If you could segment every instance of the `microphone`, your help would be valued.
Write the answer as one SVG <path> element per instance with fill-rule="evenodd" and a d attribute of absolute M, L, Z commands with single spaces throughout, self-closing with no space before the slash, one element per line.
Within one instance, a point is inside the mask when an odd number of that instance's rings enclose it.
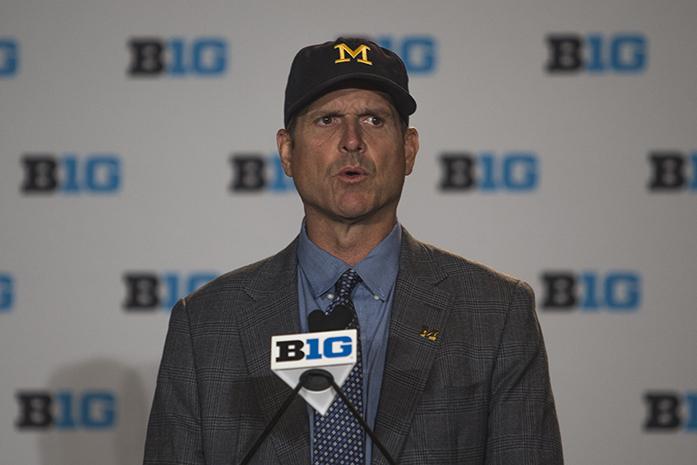
<path fill-rule="evenodd" d="M 308 317 L 309 332 L 338 331 L 339 330 L 347 329 L 353 318 L 353 314 L 349 308 L 343 304 L 339 304 L 334 307 L 331 313 L 327 315 L 321 310 L 317 309 L 310 313 Z"/>
<path fill-rule="evenodd" d="M 257 450 L 299 393 L 311 407 L 324 415 L 338 392 L 338 387 L 332 388 L 335 379 L 343 383 L 356 363 L 358 334 L 356 329 L 338 331 L 329 331 L 273 336 L 271 340 L 271 370 L 293 389 L 282 405 L 240 463 L 240 465 L 247 465 Z M 319 328 L 326 328 L 324 321 Z M 318 322 L 321 318 L 315 317 Z M 313 329 L 317 329 L 316 324 Z"/>
<path fill-rule="evenodd" d="M 337 304 L 330 314 L 325 314 L 322 310 L 318 309 L 311 312 L 308 317 L 308 328 L 311 333 L 315 332 L 336 331 L 347 329 L 353 317 L 351 310 L 346 306 L 342 304 Z M 328 389 L 331 385 L 329 378 L 320 374 L 315 373 L 317 370 L 309 370 L 302 375 L 305 377 L 303 384 L 307 389 L 318 391 Z"/>
<path fill-rule="evenodd" d="M 358 335 L 356 329 L 344 329 L 339 331 L 326 331 L 276 336 L 272 336 L 271 361 L 271 370 L 292 388 L 296 387 L 300 382 L 301 375 L 311 369 L 321 369 L 330 373 L 338 384 L 344 384 L 357 360 L 358 352 Z M 321 414 L 325 414 L 337 394 L 323 378 L 316 378 L 309 375 L 306 379 L 309 388 L 300 389 L 298 393 L 307 403 Z"/>
<path fill-rule="evenodd" d="M 276 336 L 272 336 L 271 363 L 271 370 L 293 389 L 260 436 L 240 464 L 246 465 L 298 394 L 320 414 L 325 415 L 337 394 L 347 406 L 349 410 L 373 441 L 390 465 L 396 465 L 395 461 L 365 421 L 360 413 L 340 389 L 356 362 L 358 354 L 358 335 L 356 329 L 347 329 L 354 316 L 352 311 L 345 305 L 337 304 L 329 315 L 318 309 L 311 312 L 308 318 L 309 333 Z"/>

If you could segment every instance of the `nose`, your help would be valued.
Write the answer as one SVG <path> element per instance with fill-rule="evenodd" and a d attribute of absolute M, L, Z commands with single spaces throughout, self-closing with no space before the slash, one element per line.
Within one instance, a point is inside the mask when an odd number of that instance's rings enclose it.
<path fill-rule="evenodd" d="M 362 130 L 360 123 L 357 119 L 347 118 L 344 122 L 342 129 L 343 131 L 340 143 L 341 144 L 340 148 L 342 152 L 350 153 L 363 152 L 365 148 L 365 143 L 364 143 Z"/>

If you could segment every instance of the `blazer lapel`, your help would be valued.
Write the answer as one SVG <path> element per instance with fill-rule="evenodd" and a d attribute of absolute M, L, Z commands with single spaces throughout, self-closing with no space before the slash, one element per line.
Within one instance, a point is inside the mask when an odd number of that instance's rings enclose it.
<path fill-rule="evenodd" d="M 270 259 L 259 271 L 246 290 L 248 294 L 254 301 L 253 305 L 242 310 L 240 336 L 250 377 L 253 381 L 259 407 L 262 412 L 265 424 L 269 423 L 292 390 L 270 370 L 270 343 L 273 335 L 300 333 L 297 290 L 296 249 L 297 239 L 289 247 Z M 279 464 L 303 465 L 309 463 L 309 433 L 307 412 L 303 400 L 298 396 L 276 425 L 267 440 L 274 444 Z"/>
<path fill-rule="evenodd" d="M 452 299 L 451 294 L 435 286 L 447 276 L 437 265 L 424 245 L 416 241 L 403 229 L 402 245 L 400 259 L 400 269 L 396 284 L 394 301 L 391 314 L 387 353 L 375 430 L 376 434 L 397 462 L 410 428 L 419 399 L 427 384 L 432 365 L 440 344 L 440 337 L 434 341 L 420 334 L 423 330 L 440 331 L 444 329 Z M 377 448 L 373 447 L 373 465 L 384 465 L 388 463 Z"/>

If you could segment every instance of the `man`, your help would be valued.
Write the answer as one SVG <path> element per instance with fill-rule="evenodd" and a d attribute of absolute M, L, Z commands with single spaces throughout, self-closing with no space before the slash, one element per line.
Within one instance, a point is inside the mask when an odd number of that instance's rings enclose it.
<path fill-rule="evenodd" d="M 270 336 L 308 330 L 307 315 L 317 308 L 330 315 L 338 302 L 350 309 L 361 342 L 359 362 L 344 385 L 392 457 L 400 464 L 562 464 L 561 446 L 544 345 L 535 314 L 533 292 L 527 284 L 415 240 L 397 222 L 396 211 L 405 176 L 411 173 L 419 145 L 417 131 L 407 124 L 417 105 L 409 94 L 406 68 L 395 54 L 363 39 L 344 38 L 300 50 L 293 62 L 286 89 L 285 126 L 276 135 L 284 172 L 293 179 L 304 205 L 305 217 L 300 234 L 287 248 L 275 256 L 224 275 L 178 303 L 173 309 L 149 425 L 145 456 L 145 464 L 238 464 L 291 391 L 270 369 Z M 384 456 L 359 431 L 340 400 L 334 402 L 326 416 L 318 415 L 297 398 L 255 455 L 252 464 L 388 464 Z"/>

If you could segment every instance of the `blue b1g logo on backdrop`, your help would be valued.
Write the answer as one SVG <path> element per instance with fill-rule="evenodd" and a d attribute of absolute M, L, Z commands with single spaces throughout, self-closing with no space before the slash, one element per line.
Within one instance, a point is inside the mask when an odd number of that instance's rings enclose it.
<path fill-rule="evenodd" d="M 441 154 L 440 161 L 443 174 L 439 186 L 440 190 L 448 192 L 466 192 L 470 191 L 491 192 L 507 192 L 520 193 L 533 191 L 538 187 L 539 179 L 539 162 L 538 157 L 535 153 L 527 151 L 514 151 L 498 154 L 486 151 L 475 154 L 467 152 L 452 152 Z"/>
<path fill-rule="evenodd" d="M 12 275 L 5 273 L 0 273 L 0 313 L 5 312 L 9 312 L 12 308 L 14 304 L 14 281 Z"/>
<path fill-rule="evenodd" d="M 641 279 L 638 273 L 631 271 L 614 271 L 602 273 L 588 271 L 577 273 L 570 271 L 551 271 L 542 273 L 541 278 L 543 285 L 542 308 L 546 310 L 559 310 L 566 311 L 577 309 L 590 312 L 605 310 L 612 312 L 632 312 L 638 310 L 641 304 Z"/>
<path fill-rule="evenodd" d="M 61 155 L 47 154 L 25 154 L 20 161 L 24 169 L 24 180 L 21 186 L 21 192 L 25 194 L 55 194 L 59 193 L 72 195 L 79 194 L 113 194 L 119 191 L 121 184 L 121 160 L 118 155 L 111 153 L 96 153 L 82 156 L 72 153 L 66 153 Z"/>
<path fill-rule="evenodd" d="M 557 74 L 561 73 L 570 74 L 584 71 L 597 74 L 604 73 L 637 74 L 646 70 L 648 62 L 648 40 L 643 34 L 635 33 L 619 33 L 613 35 L 591 34 L 584 36 L 576 34 L 549 34 L 546 38 L 549 54 L 546 70 L 550 73 Z"/>
<path fill-rule="evenodd" d="M 144 37 L 142 38 L 133 38 L 128 41 L 128 48 L 131 54 L 131 61 L 128 74 L 134 77 L 155 77 L 163 75 L 177 77 L 189 76 L 212 77 L 218 77 L 225 74 L 228 64 L 228 44 L 225 39 L 213 37 L 201 37 L 189 39 L 181 38 L 168 38 Z"/>
<path fill-rule="evenodd" d="M 71 430 L 102 430 L 114 428 L 117 421 L 117 397 L 115 393 L 105 390 L 89 390 L 81 392 L 67 391 L 60 391 L 53 393 L 49 391 L 20 391 L 15 394 L 19 407 L 19 414 L 16 424 L 18 430 L 46 430 L 50 429 Z"/>
<path fill-rule="evenodd" d="M 651 172 L 651 176 L 648 185 L 648 189 L 653 192 L 676 192 L 687 190 L 693 192 L 697 191 L 697 151 L 687 154 L 679 151 L 671 150 L 658 150 L 650 153 L 649 158 Z"/>
<path fill-rule="evenodd" d="M 375 42 L 382 47 L 390 50 L 400 56 L 404 63 L 408 73 L 411 75 L 423 75 L 435 73 L 438 63 L 438 51 L 437 42 L 434 37 L 426 35 L 409 35 L 401 37 L 396 37 L 388 35 L 382 35 L 375 38 Z"/>
<path fill-rule="evenodd" d="M 693 433 L 697 432 L 697 391 L 692 391 L 683 393 L 674 391 L 651 391 L 644 394 L 647 410 L 647 415 L 644 424 L 644 430 L 648 432 L 676 432 L 682 430 Z"/>
<path fill-rule="evenodd" d="M 9 38 L 0 38 L 0 77 L 12 77 L 18 74 L 20 57 L 19 54 L 19 44 L 15 39 Z"/>
<path fill-rule="evenodd" d="M 179 299 L 193 292 L 216 277 L 219 273 L 209 272 L 196 272 L 188 273 L 168 272 L 164 273 L 142 272 L 128 272 L 123 275 L 123 280 L 126 287 L 126 297 L 123 304 L 124 309 L 130 311 L 143 311 L 159 309 L 170 310 Z"/>
<path fill-rule="evenodd" d="M 232 170 L 232 179 L 229 185 L 229 191 L 237 193 L 257 193 L 266 191 L 276 193 L 280 193 L 295 192 L 295 187 L 291 177 L 286 176 L 282 168 L 280 158 L 278 154 L 273 154 L 269 156 L 257 153 L 241 153 L 237 154 L 233 154 L 229 159 Z"/>

